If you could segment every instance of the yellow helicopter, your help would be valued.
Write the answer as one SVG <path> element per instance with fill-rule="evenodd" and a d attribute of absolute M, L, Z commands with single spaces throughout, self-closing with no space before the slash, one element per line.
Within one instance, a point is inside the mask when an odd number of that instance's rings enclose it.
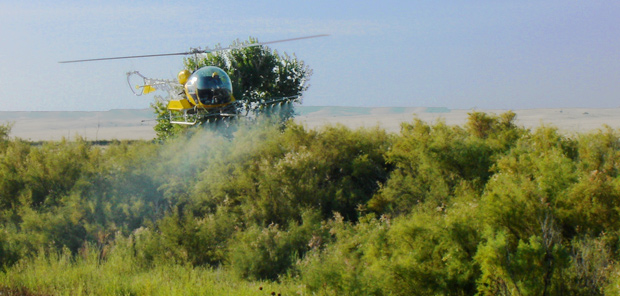
<path fill-rule="evenodd" d="M 149 78 L 136 71 L 127 72 L 127 80 L 130 88 L 135 95 L 139 96 L 159 90 L 168 92 L 169 96 L 166 105 L 171 123 L 187 125 L 194 125 L 205 121 L 223 119 L 238 116 L 239 105 L 233 95 L 231 79 L 225 71 L 215 66 L 206 66 L 196 69 L 195 71 L 183 70 L 177 75 L 177 80 Z M 324 34 L 265 42 L 260 42 L 223 48 L 209 49 L 191 49 L 187 52 L 143 55 L 63 61 L 58 63 L 70 63 L 139 58 L 179 55 L 195 55 L 264 45 L 306 39 L 328 36 Z M 263 100 L 250 106 L 245 105 L 245 110 L 262 108 L 268 106 L 293 102 L 300 97 L 295 96 Z M 142 85 L 132 86 L 132 77 L 139 77 L 142 81 Z"/>

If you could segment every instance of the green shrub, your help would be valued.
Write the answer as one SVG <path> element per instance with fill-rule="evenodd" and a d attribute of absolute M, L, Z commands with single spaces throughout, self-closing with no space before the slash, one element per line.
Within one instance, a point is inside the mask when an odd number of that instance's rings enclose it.
<path fill-rule="evenodd" d="M 370 209 L 378 213 L 386 213 L 397 215 L 409 213 L 416 205 L 427 203 L 430 209 L 448 203 L 464 182 L 481 193 L 492 174 L 492 168 L 496 160 L 506 153 L 521 136 L 525 134 L 525 130 L 514 125 L 515 113 L 508 112 L 497 117 L 473 111 L 469 118 L 466 129 L 456 126 L 447 126 L 442 120 L 432 126 L 417 119 L 412 123 L 403 123 L 401 127 L 401 135 L 394 140 L 393 145 L 386 153 L 388 162 L 395 167 L 388 180 L 368 204 Z"/>
<path fill-rule="evenodd" d="M 321 237 L 320 232 L 320 215 L 314 212 L 303 213 L 302 224 L 290 224 L 285 230 L 276 224 L 272 224 L 265 228 L 254 226 L 235 234 L 231 241 L 229 257 L 230 266 L 239 277 L 251 279 L 266 279 L 275 280 L 286 273 L 298 259 L 302 258 L 311 247 L 314 240 Z"/>
<path fill-rule="evenodd" d="M 617 262 L 620 244 L 620 174 L 620 135 L 609 127 L 593 133 L 568 136 L 549 126 L 530 131 L 514 126 L 514 112 L 497 116 L 474 112 L 464 127 L 415 122 L 404 125 L 398 136 L 378 129 L 351 130 L 341 126 L 327 126 L 313 131 L 292 123 L 282 126 L 259 121 L 237 126 L 223 134 L 213 130 L 193 130 L 180 137 L 157 143 L 143 141 L 112 143 L 102 148 L 82 140 L 38 143 L 5 138 L 0 145 L 0 230 L 0 292 L 47 294 L 269 294 L 273 292 L 330 295 L 583 295 L 615 295 L 620 289 Z"/>
<path fill-rule="evenodd" d="M 391 262 L 389 256 L 391 250 L 388 245 L 388 238 L 387 234 L 390 228 L 390 221 L 386 219 L 376 219 L 371 215 L 364 216 L 355 224 L 345 221 L 341 215 L 336 214 L 333 219 L 327 222 L 323 227 L 330 233 L 331 237 L 325 238 L 323 244 L 315 247 L 301 260 L 297 262 L 296 267 L 299 273 L 301 282 L 307 287 L 310 292 L 322 295 L 377 295 L 388 294 L 389 288 L 390 276 L 387 270 Z"/>

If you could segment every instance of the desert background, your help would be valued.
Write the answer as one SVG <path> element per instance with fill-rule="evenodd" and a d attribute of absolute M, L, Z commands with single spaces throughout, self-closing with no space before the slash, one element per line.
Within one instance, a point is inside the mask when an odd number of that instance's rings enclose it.
<path fill-rule="evenodd" d="M 13 123 L 11 137 L 34 141 L 73 139 L 78 136 L 91 140 L 148 140 L 156 137 L 153 130 L 154 116 L 150 109 L 129 109 L 91 112 L 76 111 L 22 112 L 14 112 L 4 111 L 0 112 L 0 123 Z M 465 123 L 470 112 L 477 111 L 493 114 L 500 114 L 510 110 L 486 110 L 482 109 L 456 110 L 440 107 L 347 107 L 325 106 L 296 106 L 297 114 L 295 120 L 308 128 L 315 128 L 329 124 L 342 124 L 353 129 L 361 127 L 379 127 L 391 132 L 399 132 L 401 122 L 411 122 L 415 117 L 431 124 L 443 119 L 448 125 L 461 125 Z M 607 125 L 615 129 L 620 128 L 620 108 L 599 109 L 589 108 L 556 108 L 554 109 L 535 109 L 511 110 L 517 114 L 517 124 L 532 129 L 545 125 L 557 127 L 561 132 L 568 134 L 593 131 Z"/>

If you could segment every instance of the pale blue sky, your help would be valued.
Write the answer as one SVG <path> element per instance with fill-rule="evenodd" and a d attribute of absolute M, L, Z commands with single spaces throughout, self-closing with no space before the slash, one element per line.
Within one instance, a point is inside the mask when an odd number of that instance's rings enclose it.
<path fill-rule="evenodd" d="M 329 37 L 271 45 L 280 52 L 294 53 L 315 71 L 303 105 L 318 106 L 408 106 L 445 107 L 453 109 L 511 109 L 583 107 L 604 108 L 620 108 L 620 0 L 562 1 L 481 1 L 350 1 L 182 1 L 172 4 L 167 1 L 0 1 L 0 110 L 70 111 L 148 108 L 153 96 L 135 97 L 128 89 L 125 72 L 137 70 L 150 77 L 173 78 L 182 66 L 182 57 L 172 57 L 73 64 L 57 64 L 63 60 L 185 51 L 191 47 L 225 45 L 236 39 L 246 39 L 250 36 L 266 41 L 329 33 Z"/>

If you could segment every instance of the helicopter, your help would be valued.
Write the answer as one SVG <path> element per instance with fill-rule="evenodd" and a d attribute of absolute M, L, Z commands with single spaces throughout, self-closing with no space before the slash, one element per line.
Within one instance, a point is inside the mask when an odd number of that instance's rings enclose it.
<path fill-rule="evenodd" d="M 215 66 L 203 66 L 192 71 L 183 70 L 178 73 L 176 80 L 170 79 L 149 78 L 136 71 L 127 72 L 127 82 L 134 95 L 139 96 L 145 95 L 159 90 L 167 92 L 169 96 L 165 103 L 169 119 L 171 124 L 191 125 L 237 117 L 240 110 L 245 110 L 247 115 L 249 111 L 261 109 L 267 107 L 295 102 L 299 100 L 299 95 L 261 100 L 250 104 L 242 100 L 237 100 L 233 95 L 232 83 L 228 74 L 220 68 Z M 179 55 L 194 55 L 197 59 L 198 55 L 277 43 L 329 36 L 325 34 L 321 34 L 273 41 L 252 43 L 222 48 L 208 49 L 192 48 L 186 52 L 114 57 L 63 61 L 58 63 L 73 63 L 125 59 L 144 58 Z M 137 78 L 141 80 L 141 84 L 135 86 L 131 83 Z"/>

